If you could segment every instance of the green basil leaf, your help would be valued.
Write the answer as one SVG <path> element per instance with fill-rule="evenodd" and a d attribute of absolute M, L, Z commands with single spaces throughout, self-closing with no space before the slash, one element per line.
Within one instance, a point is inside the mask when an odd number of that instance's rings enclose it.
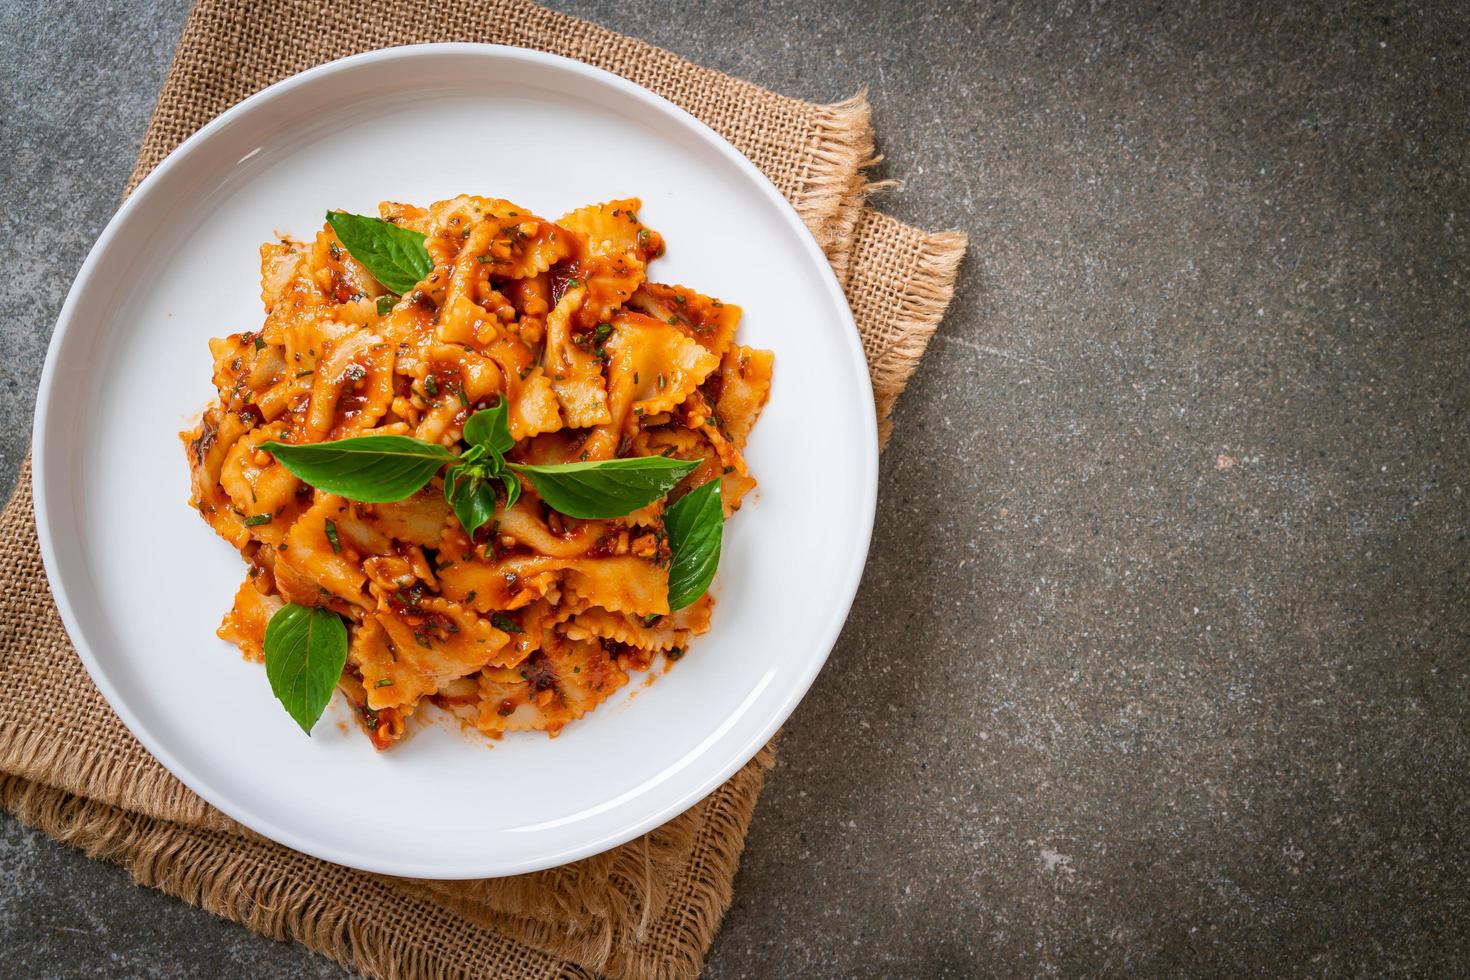
<path fill-rule="evenodd" d="M 721 481 L 717 476 L 685 496 L 668 508 L 664 515 L 664 522 L 672 555 L 669 573 L 668 599 L 671 612 L 686 607 L 701 597 L 708 589 L 719 563 L 722 539 L 723 513 L 720 489 Z"/>
<path fill-rule="evenodd" d="M 424 244 L 426 236 L 381 219 L 339 211 L 327 213 L 326 218 L 344 247 L 375 278 L 387 289 L 400 294 L 410 292 L 433 268 L 433 262 Z"/>
<path fill-rule="evenodd" d="M 521 492 L 521 485 L 519 477 L 514 473 L 508 470 L 503 470 L 500 474 L 500 478 L 505 488 L 506 494 L 506 509 L 513 507 L 519 499 Z"/>
<path fill-rule="evenodd" d="M 586 519 L 603 519 L 623 516 L 662 497 L 703 462 L 652 456 L 550 465 L 507 464 L 509 468 L 529 480 L 543 500 L 552 508 L 569 516 Z"/>
<path fill-rule="evenodd" d="M 348 646 L 347 630 L 340 617 L 327 609 L 293 604 L 284 605 L 272 617 L 265 630 L 264 649 L 266 670 L 271 689 L 290 715 L 308 735 L 323 711 L 339 681 L 347 658 Z"/>
<path fill-rule="evenodd" d="M 470 471 L 467 463 L 462 456 L 460 462 L 445 471 L 443 482 L 443 495 L 446 502 L 452 505 L 457 491 L 457 486 L 460 481 L 468 479 Z"/>
<path fill-rule="evenodd" d="M 440 445 L 401 435 L 359 436 L 332 442 L 296 445 L 267 441 L 260 446 L 274 455 L 289 472 L 316 488 L 360 502 L 390 502 L 404 499 L 423 487 L 445 463 L 456 459 L 457 455 Z"/>
<path fill-rule="evenodd" d="M 506 401 L 502 398 L 495 406 L 476 412 L 467 419 L 463 430 L 464 438 L 474 446 L 483 446 L 495 453 L 502 455 L 515 445 L 508 426 Z"/>
<path fill-rule="evenodd" d="M 456 466 L 446 478 L 446 496 L 466 534 L 470 536 L 493 517 L 496 505 L 496 495 L 492 484 L 481 474 L 462 466 Z"/>

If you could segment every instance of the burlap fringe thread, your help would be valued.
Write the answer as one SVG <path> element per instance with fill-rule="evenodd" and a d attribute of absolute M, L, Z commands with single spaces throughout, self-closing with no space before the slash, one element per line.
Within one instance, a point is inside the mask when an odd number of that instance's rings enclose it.
<path fill-rule="evenodd" d="M 928 235 L 928 250 L 920 253 L 895 317 L 908 326 L 892 342 L 868 359 L 874 390 L 876 412 L 879 420 L 879 444 L 885 447 L 892 431 L 891 414 L 896 402 L 915 370 L 951 299 L 955 277 L 967 247 L 967 238 L 962 232 L 950 231 Z"/>
<path fill-rule="evenodd" d="M 37 730 L 12 736 L 0 742 L 0 770 L 4 777 L 51 784 L 64 783 L 58 792 L 81 794 L 84 786 L 89 798 L 111 806 L 126 799 L 128 808 L 142 815 L 200 829 L 225 830 L 238 826 L 222 813 L 209 805 L 162 767 L 131 772 L 107 765 L 102 757 L 87 754 L 80 761 L 66 743 L 43 731 Z M 30 480 L 30 466 L 27 458 L 20 480 L 27 485 Z"/>
<path fill-rule="evenodd" d="M 864 171 L 881 158 L 875 156 L 870 106 L 865 88 L 848 99 L 820 107 L 816 127 L 820 137 L 803 167 L 803 172 L 791 202 L 834 267 L 839 283 L 845 286 L 851 250 L 851 234 L 869 192 L 877 187 L 865 179 Z M 814 222 L 810 216 L 823 216 Z"/>

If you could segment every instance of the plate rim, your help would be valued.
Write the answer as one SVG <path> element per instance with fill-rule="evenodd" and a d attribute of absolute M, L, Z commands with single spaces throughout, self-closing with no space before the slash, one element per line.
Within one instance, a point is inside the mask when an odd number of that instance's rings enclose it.
<path fill-rule="evenodd" d="M 396 46 L 360 53 L 309 68 L 270 85 L 225 110 L 179 144 L 139 184 L 108 221 L 78 271 L 57 318 L 40 376 L 32 428 L 32 490 L 38 544 L 52 597 L 73 648 L 105 702 L 156 761 L 200 797 L 236 821 L 275 842 L 318 859 L 372 873 L 443 880 L 501 877 L 560 866 L 612 849 L 676 817 L 704 799 L 750 761 L 790 717 L 826 663 L 854 604 L 871 545 L 878 490 L 878 430 L 870 374 L 852 311 L 824 253 L 800 216 L 764 173 L 720 134 L 679 106 L 629 79 L 574 59 L 522 47 L 469 41 Z M 846 571 L 838 595 L 844 595 L 820 630 L 819 653 L 792 681 L 769 719 L 730 756 L 733 761 L 711 770 L 670 801 L 595 839 L 522 861 L 481 863 L 470 853 L 454 868 L 340 851 L 327 842 L 304 839 L 290 828 L 255 814 L 247 804 L 215 789 L 204 773 L 197 773 L 175 758 L 114 688 L 79 623 L 72 598 L 66 587 L 51 531 L 50 487 L 47 476 L 54 463 L 47 449 L 62 346 L 73 325 L 76 307 L 130 214 L 152 205 L 151 196 L 164 177 L 232 122 L 261 105 L 280 100 L 326 76 L 376 62 L 435 57 L 450 54 L 527 62 L 559 70 L 606 87 L 672 120 L 736 166 L 777 209 L 816 266 L 830 305 L 840 321 L 847 347 L 847 368 L 857 374 L 859 398 L 870 425 L 854 422 L 860 438 L 862 481 L 858 491 L 858 556 Z"/>

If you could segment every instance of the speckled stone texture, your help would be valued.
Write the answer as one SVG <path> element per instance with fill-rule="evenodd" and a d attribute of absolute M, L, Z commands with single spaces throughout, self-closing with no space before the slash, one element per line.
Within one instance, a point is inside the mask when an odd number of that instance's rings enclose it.
<path fill-rule="evenodd" d="M 963 227 L 973 243 L 951 313 L 900 408 L 883 468 L 878 529 L 857 606 L 827 668 L 790 723 L 749 840 L 734 906 L 708 960 L 709 977 L 950 976 L 1062 973 L 1455 974 L 1470 954 L 1470 684 L 1470 419 L 1469 22 L 1463 4 L 1300 5 L 1055 3 L 996 6 L 769 2 L 677 5 L 589 0 L 551 4 L 794 96 L 828 101 L 869 85 L 887 176 L 904 182 L 878 199 L 883 209 L 928 228 Z M 185 12 L 181 1 L 1 7 L 0 316 L 0 470 L 10 479 L 23 455 L 44 345 L 70 280 L 117 201 Z M 147 891 L 6 819 L 0 828 L 0 974 L 19 976 L 337 977 L 337 967 Z"/>

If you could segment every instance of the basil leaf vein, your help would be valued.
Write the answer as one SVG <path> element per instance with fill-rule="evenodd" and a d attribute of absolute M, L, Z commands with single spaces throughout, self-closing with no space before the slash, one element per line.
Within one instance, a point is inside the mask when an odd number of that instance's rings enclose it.
<path fill-rule="evenodd" d="M 697 488 L 669 507 L 663 516 L 672 556 L 669 573 L 668 600 L 671 612 L 682 609 L 700 598 L 709 588 L 719 562 L 722 541 L 723 515 L 720 478 L 716 477 Z"/>
<path fill-rule="evenodd" d="M 703 462 L 652 456 L 546 465 L 506 464 L 510 469 L 528 480 L 548 505 L 563 514 L 582 519 L 604 519 L 624 516 L 662 497 Z"/>
<path fill-rule="evenodd" d="M 426 235 L 381 219 L 339 211 L 327 212 L 326 219 L 347 251 L 376 279 L 387 289 L 400 294 L 409 292 L 433 269 L 433 262 L 424 244 Z"/>
<path fill-rule="evenodd" d="M 338 683 L 347 658 L 348 646 L 347 630 L 340 617 L 327 609 L 290 603 L 283 606 L 273 615 L 266 628 L 264 642 L 266 672 L 272 691 L 290 715 L 308 736 L 323 711 Z"/>
<path fill-rule="evenodd" d="M 267 441 L 261 443 L 288 471 L 313 487 L 357 501 L 375 503 L 402 500 L 421 489 L 444 464 L 458 458 L 456 454 L 440 445 L 401 435 L 359 436 L 331 442 L 298 445 Z"/>

